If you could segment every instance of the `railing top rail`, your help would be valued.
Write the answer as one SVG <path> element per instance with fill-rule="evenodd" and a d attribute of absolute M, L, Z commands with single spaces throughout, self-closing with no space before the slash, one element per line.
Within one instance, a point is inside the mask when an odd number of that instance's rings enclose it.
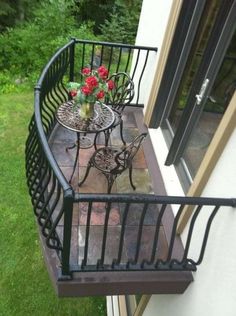
<path fill-rule="evenodd" d="M 145 203 L 168 204 L 173 204 L 192 205 L 213 206 L 211 205 L 218 206 L 229 206 L 236 207 L 236 198 L 225 198 L 203 197 L 196 197 L 174 196 L 163 196 L 147 194 L 108 194 L 102 194 L 80 193 L 75 193 L 74 202 L 103 202 L 138 203 Z"/>
<path fill-rule="evenodd" d="M 76 43 L 80 43 L 91 44 L 107 46 L 114 47 L 120 47 L 124 48 L 137 49 L 153 51 L 157 52 L 159 48 L 155 47 L 142 46 L 136 45 L 132 45 L 120 43 L 105 42 L 101 41 L 84 40 L 82 39 L 74 39 Z"/>

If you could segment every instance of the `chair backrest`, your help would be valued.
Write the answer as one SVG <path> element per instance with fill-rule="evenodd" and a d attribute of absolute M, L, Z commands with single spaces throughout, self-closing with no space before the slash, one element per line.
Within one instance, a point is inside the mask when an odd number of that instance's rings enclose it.
<path fill-rule="evenodd" d="M 134 158 L 138 151 L 142 143 L 146 137 L 147 135 L 147 133 L 143 133 L 141 134 L 135 138 L 133 140 L 129 145 L 125 146 L 122 150 L 117 153 L 115 157 L 115 161 L 117 165 L 118 166 L 111 171 L 115 173 L 120 173 L 124 171 L 125 169 L 129 168 L 132 163 L 133 158 Z"/>
<path fill-rule="evenodd" d="M 122 112 L 126 105 L 130 104 L 134 96 L 134 84 L 132 80 L 128 74 L 124 72 L 120 72 L 112 75 L 109 79 L 109 80 L 113 80 L 115 84 L 115 87 L 111 92 L 106 102 L 112 106 L 112 108 L 120 113 Z"/>

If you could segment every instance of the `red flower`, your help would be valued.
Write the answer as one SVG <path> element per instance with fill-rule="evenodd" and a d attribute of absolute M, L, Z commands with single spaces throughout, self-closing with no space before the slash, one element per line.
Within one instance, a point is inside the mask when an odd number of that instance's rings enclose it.
<path fill-rule="evenodd" d="M 88 86 L 85 86 L 81 87 L 81 89 L 82 93 L 86 95 L 90 95 L 92 93 L 92 89 Z"/>
<path fill-rule="evenodd" d="M 77 90 L 74 90 L 70 91 L 70 93 L 71 97 L 75 97 L 77 94 Z"/>
<path fill-rule="evenodd" d="M 114 81 L 110 80 L 107 81 L 108 90 L 113 90 L 115 88 L 115 84 Z"/>
<path fill-rule="evenodd" d="M 87 85 L 90 89 L 93 89 L 98 86 L 98 81 L 96 77 L 95 76 L 91 76 L 87 78 L 86 79 L 85 81 Z"/>
<path fill-rule="evenodd" d="M 107 71 L 106 67 L 102 66 L 100 66 L 97 70 L 99 77 L 104 80 L 107 79 L 108 75 L 108 69 Z"/>
<path fill-rule="evenodd" d="M 83 75 L 90 75 L 91 71 L 91 69 L 87 67 L 85 68 L 83 68 L 81 72 Z"/>
<path fill-rule="evenodd" d="M 97 96 L 97 99 L 101 99 L 104 98 L 105 94 L 106 93 L 102 90 L 98 92 L 96 96 Z"/>

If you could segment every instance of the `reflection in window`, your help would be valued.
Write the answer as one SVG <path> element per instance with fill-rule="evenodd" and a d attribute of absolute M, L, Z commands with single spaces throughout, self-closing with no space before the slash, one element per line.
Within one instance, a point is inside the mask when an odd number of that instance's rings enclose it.
<path fill-rule="evenodd" d="M 218 126 L 223 115 L 226 110 L 236 88 L 236 35 L 234 34 L 217 76 L 209 97 L 205 105 L 199 121 L 191 136 L 183 157 L 193 178 L 196 173 Z"/>

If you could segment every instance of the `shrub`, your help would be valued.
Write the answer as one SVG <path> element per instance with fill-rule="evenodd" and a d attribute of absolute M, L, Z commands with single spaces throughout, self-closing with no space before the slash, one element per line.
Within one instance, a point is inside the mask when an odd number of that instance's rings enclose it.
<path fill-rule="evenodd" d="M 44 3 L 38 8 L 34 12 L 35 17 L 34 21 L 28 22 L 13 29 L 9 29 L 0 35 L 0 72 L 2 72 L 2 78 L 5 77 L 4 81 L 8 86 L 10 83 L 9 89 L 14 87 L 14 80 L 18 78 L 22 79 L 29 78 L 29 82 L 35 79 L 35 74 L 39 74 L 43 68 L 55 51 L 69 41 L 70 37 L 76 37 L 90 39 L 96 39 L 92 32 L 93 24 L 89 23 L 77 27 L 74 17 L 71 12 L 73 12 L 70 6 L 74 5 L 74 1 L 70 0 L 52 0 Z M 9 82 L 9 77 L 12 80 Z"/>

